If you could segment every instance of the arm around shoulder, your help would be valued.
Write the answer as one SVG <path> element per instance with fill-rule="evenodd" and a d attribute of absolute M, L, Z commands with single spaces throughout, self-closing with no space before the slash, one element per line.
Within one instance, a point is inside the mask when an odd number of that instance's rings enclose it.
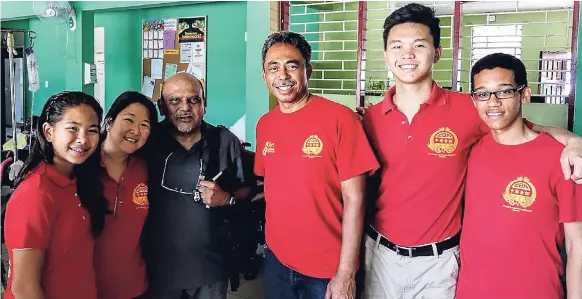
<path fill-rule="evenodd" d="M 576 135 L 566 129 L 548 126 L 544 126 L 531 123 L 531 127 L 534 131 L 547 134 L 553 137 L 557 141 L 565 146 L 565 147 L 560 158 L 560 162 L 562 167 L 562 171 L 565 179 L 571 179 L 578 184 L 582 184 L 582 137 Z"/>

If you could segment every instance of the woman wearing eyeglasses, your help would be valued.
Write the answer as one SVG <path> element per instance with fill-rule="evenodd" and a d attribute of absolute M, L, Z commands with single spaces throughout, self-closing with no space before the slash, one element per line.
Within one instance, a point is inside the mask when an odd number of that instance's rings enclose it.
<path fill-rule="evenodd" d="M 137 92 L 129 91 L 121 94 L 112 105 L 105 118 L 102 134 L 101 155 L 102 171 L 100 175 L 104 188 L 104 194 L 107 199 L 110 213 L 107 217 L 104 232 L 97 241 L 95 252 L 95 265 L 98 295 L 99 299 L 126 299 L 139 298 L 146 292 L 147 286 L 146 270 L 141 251 L 140 238 L 144 222 L 147 216 L 149 208 L 147 181 L 147 168 L 143 153 L 147 150 L 146 142 L 150 135 L 152 128 L 157 122 L 157 112 L 153 102 L 143 95 Z"/>

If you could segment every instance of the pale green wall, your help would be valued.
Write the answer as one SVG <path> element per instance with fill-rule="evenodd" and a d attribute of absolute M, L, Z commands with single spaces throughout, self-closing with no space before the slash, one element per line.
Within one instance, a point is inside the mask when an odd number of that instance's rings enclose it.
<path fill-rule="evenodd" d="M 248 30 L 246 54 L 246 70 L 245 77 L 239 79 L 246 82 L 246 94 L 241 92 L 241 99 L 246 99 L 246 140 L 252 143 L 252 149 L 256 148 L 256 125 L 261 116 L 270 110 L 269 93 L 266 85 L 262 79 L 262 48 L 264 43 L 270 32 L 270 3 L 263 1 L 252 1 L 247 3 L 246 17 L 246 27 L 255 29 L 253 30 Z M 222 109 L 229 109 L 225 107 Z"/>
<path fill-rule="evenodd" d="M 142 65 L 141 52 L 141 25 L 143 20 L 157 18 L 174 18 L 194 16 L 208 16 L 207 74 L 207 86 L 208 108 L 205 118 L 212 123 L 230 126 L 245 114 L 245 81 L 240 79 L 246 75 L 246 47 L 244 38 L 246 26 L 240 26 L 241 23 L 246 24 L 246 2 L 216 2 L 214 3 L 129 10 L 99 11 L 95 13 L 95 27 L 104 27 L 105 33 L 106 107 L 110 105 L 120 93 L 129 89 L 139 91 L 141 87 L 141 71 Z M 228 82 L 229 88 L 224 88 L 224 82 Z M 229 14 L 228 18 L 223 17 L 225 13 Z"/>
<path fill-rule="evenodd" d="M 290 31 L 305 32 L 304 36 L 309 41 L 313 51 L 312 60 L 324 59 L 333 61 L 313 62 L 314 71 L 311 78 L 310 87 L 313 92 L 318 93 L 327 88 L 338 89 L 347 89 L 356 90 L 356 69 L 357 45 L 355 41 L 357 37 L 357 32 L 338 32 L 336 31 L 357 30 L 357 16 L 358 2 L 345 3 L 345 10 L 355 10 L 355 12 L 348 12 L 336 13 L 332 11 L 341 10 L 344 4 L 340 3 L 304 6 L 291 6 L 290 15 Z M 345 21 L 349 21 L 344 23 L 292 24 L 300 22 L 324 22 Z M 337 94 L 355 94 L 355 92 L 343 92 L 338 90 L 332 93 Z M 332 12 L 325 15 L 317 12 Z M 343 62 L 338 60 L 353 60 Z"/>
<path fill-rule="evenodd" d="M 67 32 L 62 25 L 57 39 L 57 29 L 40 21 L 34 14 L 32 2 L 12 2 L 0 1 L 1 26 L 36 30 L 38 34 L 35 44 L 41 87 L 35 95 L 35 111 L 37 115 L 48 96 L 64 90 L 81 90 L 93 94 L 93 85 L 83 85 L 83 62 L 93 62 L 93 47 L 94 27 L 105 27 L 106 93 L 105 107 L 109 107 L 117 95 L 126 90 L 141 90 L 141 23 L 143 19 L 208 15 L 207 78 L 208 111 L 206 117 L 209 122 L 229 126 L 246 114 L 246 140 L 254 143 L 255 126 L 258 118 L 268 110 L 268 93 L 261 79 L 261 47 L 269 33 L 270 25 L 269 13 L 270 3 L 266 1 L 245 2 L 193 1 L 95 1 L 69 2 L 76 8 L 78 27 L 76 32 L 68 32 L 68 56 L 64 57 Z M 29 111 L 31 96 L 27 99 Z M 45 89 L 45 80 L 50 84 Z"/>

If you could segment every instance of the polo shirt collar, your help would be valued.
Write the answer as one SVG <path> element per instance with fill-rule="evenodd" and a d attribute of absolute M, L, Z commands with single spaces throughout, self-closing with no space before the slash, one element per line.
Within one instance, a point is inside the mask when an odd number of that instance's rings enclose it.
<path fill-rule="evenodd" d="M 426 100 L 424 104 L 431 105 L 441 106 L 447 104 L 447 96 L 445 90 L 438 85 L 434 80 L 432 89 L 428 99 Z M 382 112 L 385 114 L 389 112 L 397 109 L 393 101 L 393 97 L 396 93 L 396 86 L 394 86 L 389 89 L 384 97 L 382 105 Z"/>
<path fill-rule="evenodd" d="M 71 185 L 76 183 L 75 179 L 72 179 L 66 176 L 61 173 L 53 166 L 43 161 L 38 167 L 38 174 L 46 176 L 52 182 L 61 187 L 67 187 Z"/>

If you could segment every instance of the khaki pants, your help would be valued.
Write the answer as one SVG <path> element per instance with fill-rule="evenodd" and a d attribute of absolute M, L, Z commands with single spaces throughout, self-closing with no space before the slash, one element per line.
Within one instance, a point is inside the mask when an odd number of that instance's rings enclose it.
<path fill-rule="evenodd" d="M 365 240 L 365 283 L 363 299 L 451 299 L 455 298 L 456 287 L 460 261 L 458 246 L 445 251 L 439 256 L 428 256 L 410 257 L 398 255 L 393 251 L 380 244 L 375 240 L 366 235 Z"/>

